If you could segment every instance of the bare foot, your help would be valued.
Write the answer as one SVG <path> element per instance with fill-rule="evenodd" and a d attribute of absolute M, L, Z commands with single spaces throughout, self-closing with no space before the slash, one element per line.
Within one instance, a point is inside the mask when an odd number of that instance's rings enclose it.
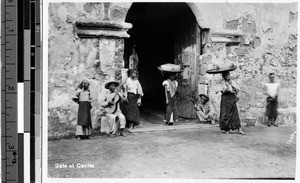
<path fill-rule="evenodd" d="M 238 131 L 238 133 L 242 135 L 246 135 L 247 134 L 242 131 Z"/>

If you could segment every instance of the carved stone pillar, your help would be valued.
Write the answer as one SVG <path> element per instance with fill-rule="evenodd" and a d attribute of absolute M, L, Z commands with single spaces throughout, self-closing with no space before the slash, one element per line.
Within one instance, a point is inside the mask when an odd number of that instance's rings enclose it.
<path fill-rule="evenodd" d="M 99 56 L 100 66 L 101 70 L 107 81 L 112 80 L 118 80 L 122 79 L 122 70 L 124 66 L 123 54 L 124 52 L 124 39 L 129 38 L 129 34 L 127 34 L 127 31 L 132 28 L 132 24 L 123 22 L 124 23 L 118 23 L 110 21 L 82 20 L 76 22 L 76 28 L 77 36 L 82 39 L 95 38 L 99 38 Z"/>

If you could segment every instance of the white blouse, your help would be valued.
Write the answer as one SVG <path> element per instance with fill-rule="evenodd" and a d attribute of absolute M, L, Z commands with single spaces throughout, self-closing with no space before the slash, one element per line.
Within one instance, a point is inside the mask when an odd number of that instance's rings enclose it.
<path fill-rule="evenodd" d="M 178 84 L 178 82 L 176 80 L 172 81 L 169 79 L 164 81 L 163 81 L 162 85 L 166 87 L 166 90 L 170 92 L 172 98 L 174 96 L 177 90 Z"/>
<path fill-rule="evenodd" d="M 168 80 L 164 80 L 166 81 L 163 81 L 162 85 L 167 87 L 167 91 L 170 91 L 170 84 Z M 175 79 L 175 81 L 169 81 L 174 84 L 176 88 L 178 87 L 178 83 Z"/>
<path fill-rule="evenodd" d="M 80 100 L 78 101 L 91 101 L 92 99 L 90 95 L 90 91 L 79 89 L 78 88 L 75 92 L 75 96 Z"/>
<path fill-rule="evenodd" d="M 144 95 L 143 92 L 140 82 L 136 79 L 134 80 L 129 77 L 126 81 L 125 87 L 127 92 L 128 92 L 141 95 L 142 96 Z"/>

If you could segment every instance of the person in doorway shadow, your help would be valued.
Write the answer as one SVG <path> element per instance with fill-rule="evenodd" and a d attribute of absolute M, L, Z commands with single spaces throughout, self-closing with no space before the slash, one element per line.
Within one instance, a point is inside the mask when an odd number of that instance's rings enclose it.
<path fill-rule="evenodd" d="M 165 89 L 166 107 L 165 120 L 166 124 L 171 125 L 173 125 L 173 123 L 171 120 L 171 115 L 173 115 L 173 121 L 177 122 L 178 120 L 178 114 L 177 97 L 177 93 L 178 83 L 176 80 L 176 78 L 178 74 L 177 72 L 173 73 L 167 73 L 168 77 L 169 77 L 167 80 L 163 81 L 162 85 L 163 85 Z"/>

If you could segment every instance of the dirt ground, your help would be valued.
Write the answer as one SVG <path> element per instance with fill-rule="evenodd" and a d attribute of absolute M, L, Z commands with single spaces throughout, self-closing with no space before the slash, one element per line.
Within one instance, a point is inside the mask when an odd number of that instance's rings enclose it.
<path fill-rule="evenodd" d="M 56 141 L 49 141 L 48 158 L 48 176 L 54 178 L 63 178 L 67 177 L 78 178 L 175 178 L 195 179 L 236 178 L 295 178 L 296 156 L 296 138 L 289 142 L 291 136 L 296 130 L 296 126 L 288 127 L 244 127 L 245 136 L 237 134 L 227 134 L 221 133 L 217 125 L 202 124 L 195 122 L 185 123 L 178 124 L 171 128 L 161 123 L 155 124 L 155 128 L 150 131 L 144 131 L 137 129 L 135 133 L 128 134 L 128 137 L 122 137 L 110 138 L 106 136 L 94 136 L 92 140 L 86 140 L 78 141 L 75 139 L 71 139 Z M 81 167 L 77 167 L 78 163 L 83 164 Z M 140 129 L 146 128 L 143 124 Z M 192 128 L 185 128 L 189 126 Z"/>

